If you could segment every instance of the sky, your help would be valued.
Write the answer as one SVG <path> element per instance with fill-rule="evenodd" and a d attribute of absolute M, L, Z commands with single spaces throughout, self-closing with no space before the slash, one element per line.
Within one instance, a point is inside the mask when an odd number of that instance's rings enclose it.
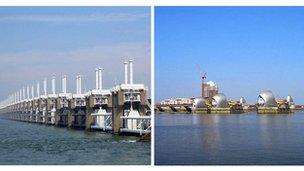
<path fill-rule="evenodd" d="M 42 93 L 42 81 L 46 76 L 48 80 L 48 92 L 50 92 L 51 86 L 51 77 L 56 75 L 56 92 L 61 91 L 61 75 L 67 74 L 67 86 L 68 92 L 76 93 L 76 75 L 81 73 L 83 91 L 87 91 L 95 88 L 95 67 L 101 67 L 104 69 L 103 76 L 103 88 L 112 88 L 116 84 L 124 83 L 124 68 L 123 61 L 133 59 L 134 75 L 134 83 L 144 83 L 150 91 L 150 46 L 150 7 L 0 7 L 0 95 L 0 99 L 5 99 L 8 95 L 25 86 L 34 84 L 36 86 L 37 81 L 40 81 L 40 88 Z"/>
<path fill-rule="evenodd" d="M 304 104 L 304 91 L 303 87 L 304 81 L 303 77 L 304 69 L 304 7 L 156 7 L 155 12 L 155 89 L 156 103 L 165 98 L 184 97 L 198 97 L 201 93 L 201 72 L 207 72 L 207 81 L 215 81 L 218 85 L 221 93 L 224 93 L 228 99 L 233 99 L 237 100 L 244 96 L 248 103 L 256 103 L 257 97 L 260 92 L 264 90 L 271 90 L 274 94 L 276 98 L 286 98 L 287 95 L 291 95 L 297 104 Z"/>

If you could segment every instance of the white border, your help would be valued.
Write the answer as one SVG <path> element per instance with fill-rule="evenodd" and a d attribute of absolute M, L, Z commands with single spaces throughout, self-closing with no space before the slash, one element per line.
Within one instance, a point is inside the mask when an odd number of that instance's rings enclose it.
<path fill-rule="evenodd" d="M 0 0 L 0 5 L 3 6 L 304 6 L 304 0 Z"/>
<path fill-rule="evenodd" d="M 152 127 L 151 132 L 151 165 L 154 165 L 154 144 L 155 136 L 154 138 L 155 132 L 154 133 L 155 127 L 154 125 L 155 121 L 154 113 L 155 99 L 155 74 L 155 67 L 155 46 L 154 41 L 155 43 L 154 28 L 154 6 L 151 6 L 150 9 L 150 13 L 151 19 L 150 17 L 151 22 L 150 27 L 151 31 L 151 35 L 150 39 L 151 39 L 151 60 L 151 93 L 151 123 Z"/>
<path fill-rule="evenodd" d="M 265 170 L 284 171 L 288 170 L 301 171 L 303 170 L 303 166 L 247 166 L 101 166 L 79 165 L 57 166 L 51 165 L 47 165 L 49 166 L 0 166 L 1 170 L 6 170 L 35 171 L 41 171 L 42 169 L 45 171 L 51 171 L 59 169 L 67 171 L 88 171 L 92 170 L 96 171 L 100 170 L 107 171 L 156 171 L 154 170 L 161 171 L 186 171 L 184 170 L 193 171 L 255 171 L 259 170 L 260 171 Z"/>
<path fill-rule="evenodd" d="M 154 117 L 155 73 L 155 64 L 154 30 L 154 6 L 304 6 L 304 0 L 0 0 L 0 5 L 3 6 L 151 6 L 151 77 L 151 102 L 152 110 L 151 108 L 152 116 L 151 123 L 154 125 Z M 102 166 L 102 169 L 106 171 L 115 170 L 119 171 L 124 170 L 143 170 L 147 171 L 154 170 L 158 170 L 169 171 L 167 170 L 184 171 L 185 169 L 198 170 L 196 171 L 209 170 L 219 171 L 226 170 L 237 171 L 250 170 L 254 171 L 258 169 L 263 170 L 268 170 L 285 171 L 290 169 L 295 170 L 303 170 L 303 167 L 285 166 L 237 166 L 204 166 L 200 167 L 192 166 L 183 167 L 169 166 L 156 166 L 152 167 L 142 166 Z M 80 166 L 76 165 L 66 166 L 33 166 L 24 166 L 20 167 L 12 166 L 0 166 L 1 170 L 9 170 L 36 171 L 47 170 L 61 169 L 77 171 L 89 170 L 100 170 L 101 165 L 95 166 Z M 154 166 L 154 127 L 153 128 L 151 134 L 151 165 Z"/>

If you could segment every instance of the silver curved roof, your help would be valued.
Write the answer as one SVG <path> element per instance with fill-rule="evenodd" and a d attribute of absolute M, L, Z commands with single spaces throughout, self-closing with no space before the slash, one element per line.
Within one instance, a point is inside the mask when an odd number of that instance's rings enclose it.
<path fill-rule="evenodd" d="M 240 100 L 241 105 L 242 104 L 246 104 L 247 103 L 244 97 L 241 97 Z"/>
<path fill-rule="evenodd" d="M 193 108 L 197 109 L 198 108 L 207 108 L 207 106 L 205 101 L 206 100 L 200 97 L 199 98 L 195 98 L 193 104 Z"/>
<path fill-rule="evenodd" d="M 216 95 L 214 97 L 213 95 L 212 102 L 212 106 L 218 108 L 225 108 L 229 107 L 228 102 L 225 95 L 221 93 L 220 93 Z"/>
<path fill-rule="evenodd" d="M 258 99 L 257 101 L 260 106 L 267 107 L 276 107 L 277 105 L 275 98 L 272 92 L 268 90 L 267 91 L 263 91 L 259 94 Z"/>
<path fill-rule="evenodd" d="M 287 95 L 286 101 L 289 103 L 293 103 L 294 102 L 292 97 L 289 95 L 288 97 Z"/>

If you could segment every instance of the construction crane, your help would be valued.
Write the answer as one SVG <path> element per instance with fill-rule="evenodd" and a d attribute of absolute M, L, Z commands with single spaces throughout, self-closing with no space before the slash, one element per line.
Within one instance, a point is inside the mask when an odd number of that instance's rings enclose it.
<path fill-rule="evenodd" d="M 202 82 L 202 97 L 204 98 L 205 97 L 204 90 L 205 80 L 207 77 L 206 73 L 202 74 L 202 78 L 201 76 Z"/>
<path fill-rule="evenodd" d="M 206 97 L 205 96 L 204 91 L 205 80 L 207 77 L 207 76 L 206 72 L 202 72 L 201 67 L 197 64 L 196 63 L 197 68 L 200 73 L 202 81 L 202 86 L 201 84 L 202 92 L 202 98 Z"/>

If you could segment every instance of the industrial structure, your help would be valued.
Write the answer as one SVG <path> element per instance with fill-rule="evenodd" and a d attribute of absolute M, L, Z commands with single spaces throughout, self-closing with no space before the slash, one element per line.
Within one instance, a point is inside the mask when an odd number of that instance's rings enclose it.
<path fill-rule="evenodd" d="M 216 83 L 212 81 L 209 81 L 205 83 L 204 84 L 203 88 L 204 92 L 202 97 L 206 99 L 210 99 L 212 98 L 219 93 L 219 89 Z"/>
<path fill-rule="evenodd" d="M 211 113 L 230 113 L 230 110 L 228 102 L 225 95 L 223 93 L 219 93 L 212 97 L 212 101 L 211 102 L 212 106 L 211 109 Z"/>
<path fill-rule="evenodd" d="M 203 73 L 201 77 L 202 81 L 202 97 L 205 97 L 205 81 L 207 78 L 207 73 L 204 73 L 204 75 Z"/>
<path fill-rule="evenodd" d="M 204 99 L 208 99 L 210 100 L 214 95 L 218 94 L 218 87 L 216 83 L 212 81 L 210 81 L 206 82 L 207 77 L 207 73 L 205 71 L 204 73 L 200 71 L 201 73 L 201 97 L 206 98 Z"/>
<path fill-rule="evenodd" d="M 267 90 L 268 91 L 263 91 L 258 95 L 257 102 L 257 113 L 260 114 L 284 114 L 293 113 L 293 109 L 295 108 L 292 97 L 291 96 L 287 96 L 286 100 L 276 100 L 274 95 L 271 91 Z"/>
<path fill-rule="evenodd" d="M 249 105 L 246 101 L 244 97 L 242 97 L 238 100 L 227 100 L 226 96 L 222 93 L 219 93 L 219 89 L 216 83 L 212 81 L 205 82 L 206 77 L 206 73 L 201 75 L 202 83 L 202 96 L 195 98 L 184 98 L 168 99 L 162 100 L 160 104 L 156 104 L 155 109 L 158 112 L 169 112 L 173 113 L 178 112 L 194 113 L 203 114 L 237 114 L 244 113 L 252 111 L 256 111 L 260 114 L 268 114 L 287 113 L 291 113 L 300 108 L 296 106 L 291 96 L 287 96 L 287 98 L 282 100 L 276 100 L 272 92 L 268 90 L 260 93 L 257 100 L 257 104 L 253 105 Z"/>
<path fill-rule="evenodd" d="M 248 112 L 253 111 L 257 111 L 257 113 L 262 114 L 292 113 L 295 110 L 301 109 L 301 106 L 296 106 L 291 96 L 287 96 L 287 98 L 282 100 L 275 100 L 273 93 L 270 91 L 264 91 L 259 95 L 257 100 L 257 104 L 253 105 L 249 105 L 246 101 L 244 97 L 242 97 L 238 100 L 227 100 L 226 96 L 222 93 L 219 93 L 219 89 L 217 84 L 212 81 L 205 82 L 208 74 L 201 72 L 201 97 L 193 98 L 184 98 L 166 99 L 161 101 L 160 104 L 156 104 L 155 109 L 156 112 L 167 112 L 171 113 L 180 112 L 192 113 L 203 114 L 239 114 Z"/>
<path fill-rule="evenodd" d="M 240 102 L 242 99 L 242 97 L 240 101 L 231 100 L 227 100 L 226 96 L 222 93 L 219 93 L 215 95 L 210 99 L 208 98 L 200 98 L 200 97 L 195 99 L 193 104 L 193 108 L 192 112 L 194 113 L 211 114 L 231 114 L 244 113 L 244 109 L 243 109 L 245 105 Z"/>
<path fill-rule="evenodd" d="M 239 113 L 243 113 L 247 110 L 249 105 L 247 105 L 244 98 L 241 98 L 240 101 L 228 100 L 223 93 L 219 93 L 219 89 L 217 84 L 212 81 L 205 82 L 207 77 L 205 73 L 201 75 L 202 82 L 201 86 L 202 90 L 202 96 L 195 98 L 186 98 L 166 99 L 161 101 L 161 103 L 156 105 L 155 110 L 159 112 L 185 112 L 189 113 L 212 114 L 222 114 Z"/>
<path fill-rule="evenodd" d="M 238 114 L 255 111 L 259 114 L 287 114 L 292 113 L 296 110 L 301 110 L 303 107 L 295 105 L 293 98 L 291 96 L 287 96 L 286 99 L 280 99 L 276 100 L 273 93 L 268 90 L 266 91 L 262 91 L 258 96 L 257 100 L 257 104 L 253 105 L 249 105 L 246 101 L 244 97 L 242 97 L 238 100 L 227 100 L 226 96 L 222 93 L 218 93 L 211 98 L 202 98 L 204 97 L 191 98 L 191 102 L 190 100 L 189 103 L 177 103 L 173 100 L 164 100 L 161 104 L 157 104 L 155 108 L 157 112 L 181 112 L 201 114 Z M 186 100 L 183 101 L 186 102 Z"/>
<path fill-rule="evenodd" d="M 103 68 L 96 68 L 95 73 L 95 89 L 83 92 L 81 75 L 76 75 L 76 93 L 67 93 L 67 76 L 63 74 L 62 79 L 61 93 L 57 93 L 55 85 L 56 81 L 55 75 L 51 79 L 51 92 L 47 93 L 47 79 L 43 79 L 43 92 L 40 96 L 40 81 L 36 86 L 36 96 L 34 90 L 34 86 L 27 86 L 16 92 L 0 103 L 0 112 L 1 116 L 8 119 L 59 126 L 73 128 L 91 130 L 99 130 L 111 132 L 117 134 L 128 134 L 149 135 L 151 130 L 151 101 L 147 99 L 146 93 L 147 89 L 144 84 L 137 84 L 133 83 L 133 60 L 129 60 L 128 62 L 124 62 L 124 71 L 125 83 L 117 85 L 109 89 L 104 89 L 102 85 L 103 72 Z"/>

